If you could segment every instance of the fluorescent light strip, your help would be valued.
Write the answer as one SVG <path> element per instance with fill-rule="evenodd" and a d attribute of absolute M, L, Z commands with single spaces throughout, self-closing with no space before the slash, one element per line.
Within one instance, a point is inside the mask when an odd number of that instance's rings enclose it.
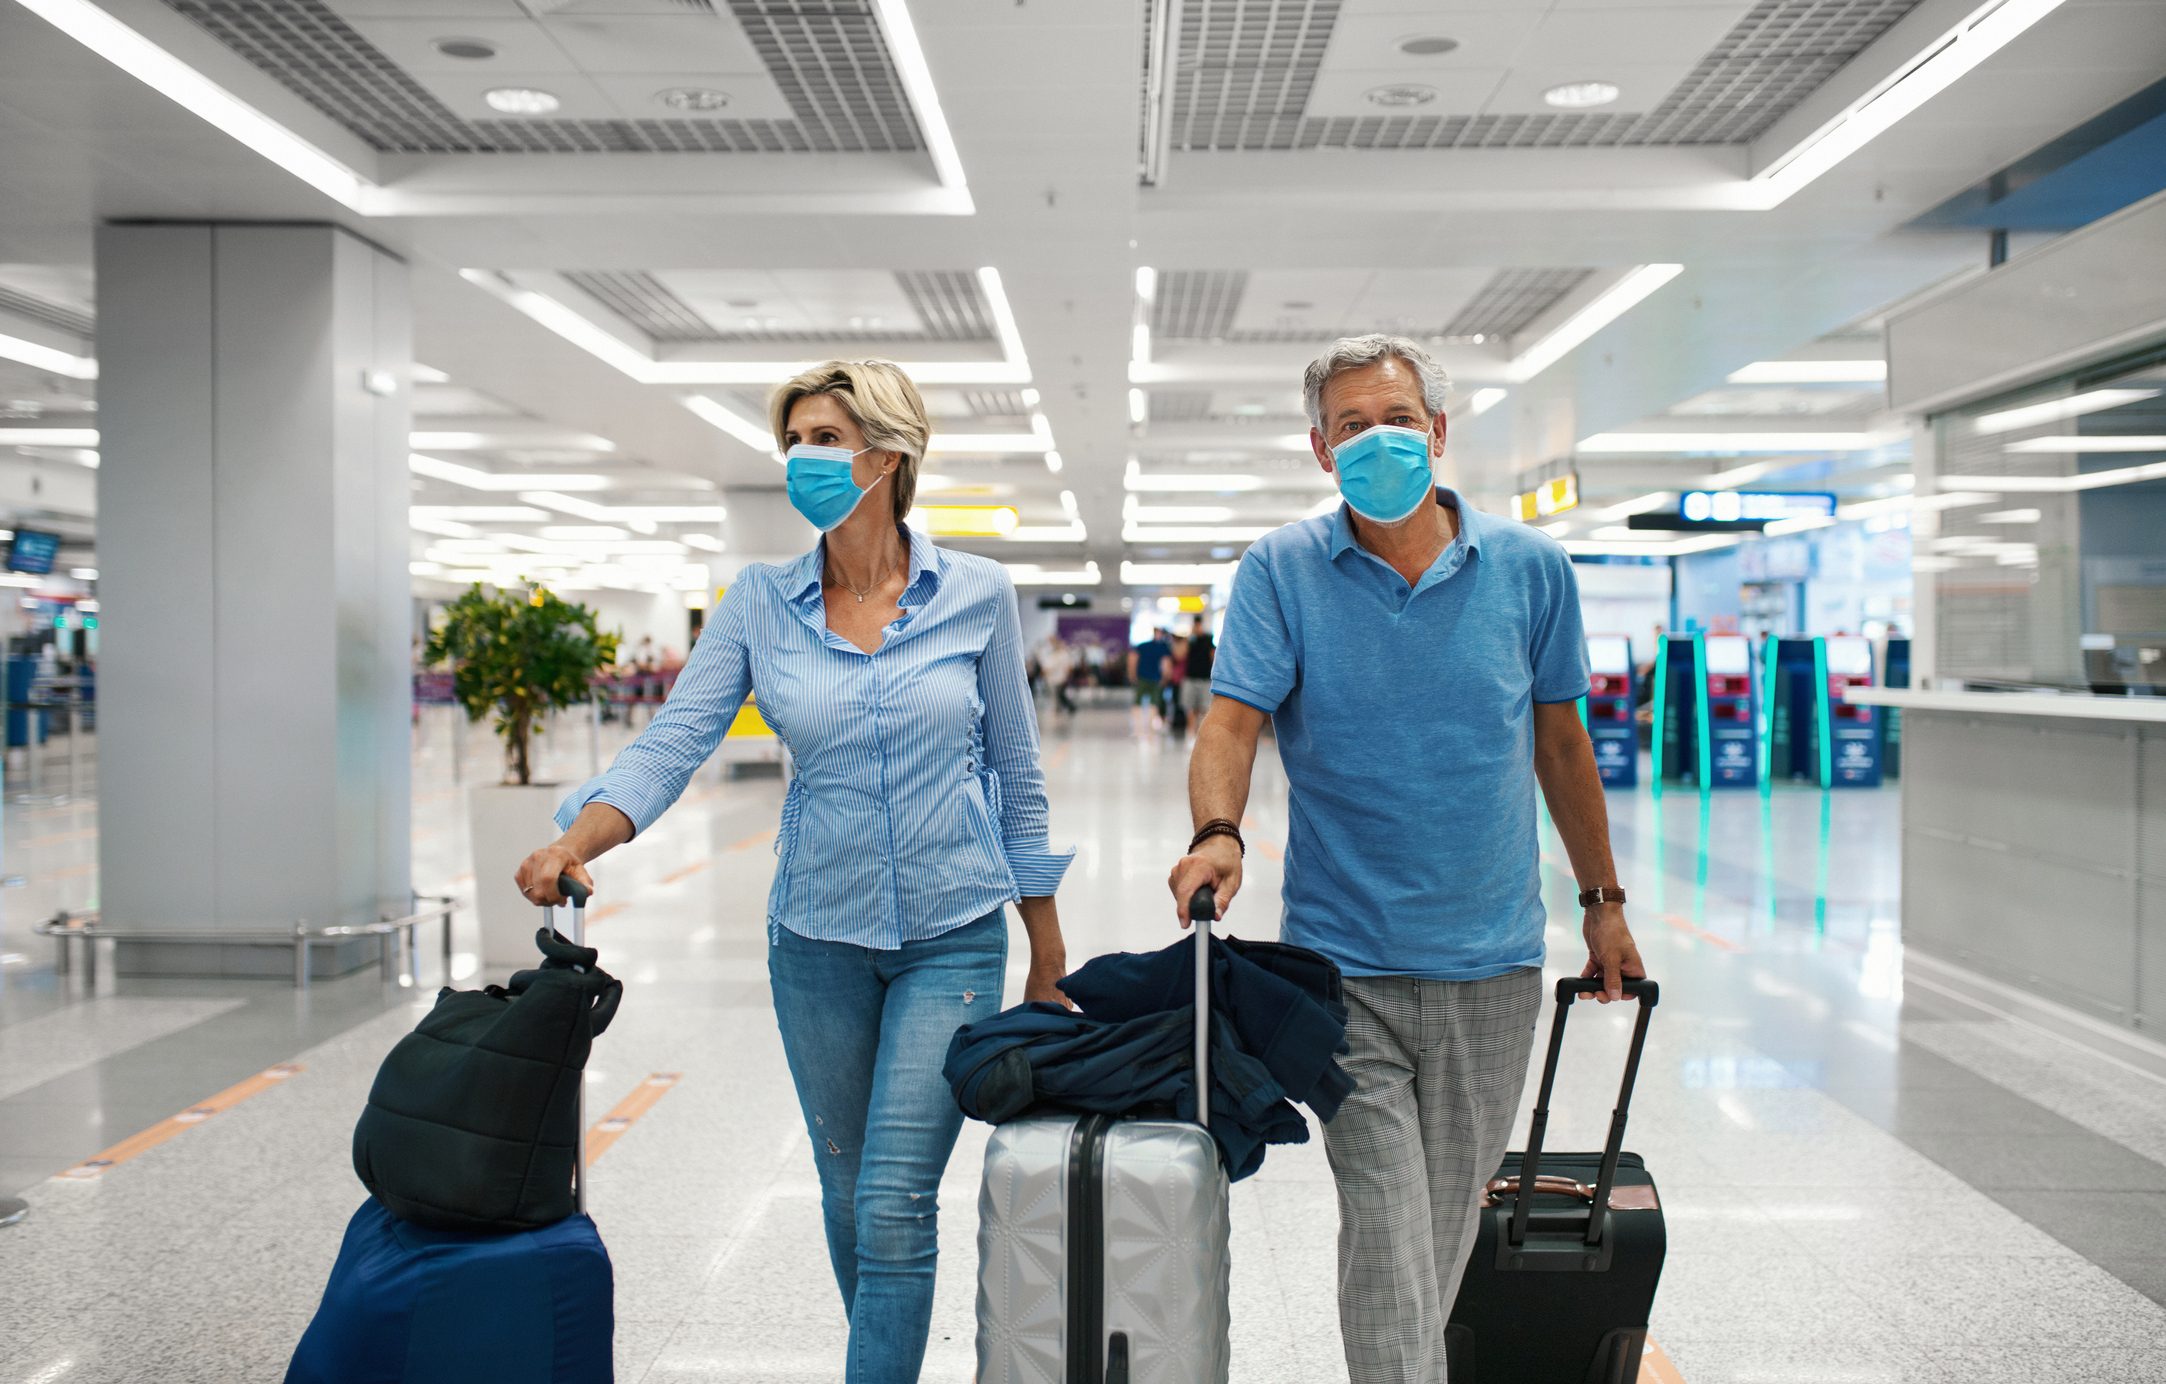
<path fill-rule="evenodd" d="M 546 485 L 575 490 L 597 490 L 609 488 L 609 481 L 604 476 L 589 474 L 493 474 L 416 452 L 409 456 L 410 469 L 417 474 L 478 490 L 505 491 L 528 489 L 537 485 Z"/>
<path fill-rule="evenodd" d="M 1276 526 L 1265 525 L 1257 526 L 1216 525 L 1198 526 L 1146 526 L 1130 524 L 1123 528 L 1123 542 L 1139 544 L 1166 543 L 1242 543 L 1253 542 L 1272 532 Z"/>
<path fill-rule="evenodd" d="M 1264 477 L 1251 474 L 1200 474 L 1190 475 L 1170 474 L 1146 475 L 1132 471 L 1125 479 L 1125 488 L 1131 492 L 1165 492 L 1229 493 L 1262 490 L 1268 485 Z"/>
<path fill-rule="evenodd" d="M 1485 387 L 1474 391 L 1468 398 L 1466 403 L 1465 416 L 1469 418 L 1480 416 L 1508 396 L 1508 390 L 1497 387 Z M 1305 436 L 1303 440 L 1305 446 L 1307 440 Z"/>
<path fill-rule="evenodd" d="M 1852 520 L 1880 514 L 1938 511 L 1992 502 L 1995 495 L 1973 491 L 1951 491 L 1944 494 L 1927 496 L 1899 495 L 1840 506 L 1836 516 L 1843 520 Z"/>
<path fill-rule="evenodd" d="M 1761 530 L 1766 536 L 1780 536 L 1809 531 L 1834 525 L 1838 520 L 1832 516 L 1803 516 L 1771 522 Z"/>
<path fill-rule="evenodd" d="M 1775 471 L 1785 469 L 1793 463 L 1786 461 L 1765 461 L 1726 469 L 1700 478 L 1700 488 L 1715 490 L 1731 490 L 1752 482 Z"/>
<path fill-rule="evenodd" d="M 1867 432 L 1798 432 L 1671 433 L 1641 432 L 1597 433 L 1581 440 L 1575 450 L 1587 454 L 1683 454 L 1798 453 L 1872 450 L 1900 439 L 1901 433 Z"/>
<path fill-rule="evenodd" d="M 1138 523 L 1207 524 L 1231 522 L 1237 512 L 1231 507 L 1215 506 L 1151 506 L 1139 504 L 1132 494 L 1124 505 L 1123 518 Z"/>
<path fill-rule="evenodd" d="M 100 433 L 94 428 L 76 428 L 0 427 L 0 446 L 97 447 Z"/>
<path fill-rule="evenodd" d="M 1064 526 L 1018 526 L 1002 536 L 1003 541 L 1014 542 L 1059 543 L 1078 543 L 1087 541 L 1088 536 L 1086 528 L 1079 520 Z"/>
<path fill-rule="evenodd" d="M 2157 397 L 2161 390 L 2107 388 L 2088 391 L 2063 398 L 1981 415 L 1973 421 L 1973 431 L 1982 434 L 1993 434 L 2060 421 Z"/>
<path fill-rule="evenodd" d="M 974 214 L 962 164 L 944 114 L 928 64 L 904 0 L 874 0 L 891 58 L 910 100 L 941 185 L 960 194 L 960 213 Z"/>
<path fill-rule="evenodd" d="M 1054 450 L 1050 438 L 1033 433 L 981 434 L 959 434 L 935 433 L 927 447 L 928 455 L 987 455 L 1021 453 L 1043 454 Z"/>
<path fill-rule="evenodd" d="M 1128 392 L 1129 415 L 1131 424 L 1141 425 L 1146 422 L 1148 417 L 1148 396 L 1142 388 L 1131 387 Z"/>
<path fill-rule="evenodd" d="M 1151 358 L 1151 334 L 1148 322 L 1139 321 L 1132 327 L 1132 365 L 1137 366 L 1147 366 Z"/>
<path fill-rule="evenodd" d="M 742 417 L 710 397 L 696 394 L 680 396 L 680 401 L 688 410 L 741 443 L 772 458 L 779 463 L 785 460 L 766 428 Z"/>
<path fill-rule="evenodd" d="M 1682 264 L 1658 263 L 1638 266 L 1511 361 L 1506 368 L 1506 378 L 1522 383 L 1535 377 L 1682 272 Z"/>
<path fill-rule="evenodd" d="M 246 103 L 141 34 L 85 0 L 17 0 L 22 5 L 102 57 L 307 184 L 353 210 L 367 213 L 366 194 L 374 189 L 361 175 Z"/>
<path fill-rule="evenodd" d="M 1670 507 L 1676 498 L 1672 492 L 1658 492 L 1644 495 L 1636 499 L 1611 506 L 1595 513 L 1592 517 L 1597 521 L 1616 522 L 1638 514 L 1647 513 Z"/>
<path fill-rule="evenodd" d="M 1148 305 L 1154 302 L 1157 283 L 1157 270 L 1151 266 L 1138 266 L 1134 272 L 1135 292 L 1137 297 L 1143 304 Z"/>
<path fill-rule="evenodd" d="M 1028 379 L 1027 356 L 999 271 L 991 266 L 983 266 L 976 271 L 980 286 L 987 300 L 1006 361 L 1023 372 L 1023 378 Z M 919 370 L 918 366 L 905 366 L 916 376 Z"/>
<path fill-rule="evenodd" d="M 1094 560 L 1079 569 L 1050 569 L 1037 564 L 1011 563 L 1003 564 L 1015 584 L 1019 586 L 1062 586 L 1097 585 L 1102 579 L 1100 569 Z"/>
<path fill-rule="evenodd" d="M 1232 562 L 1213 564 L 1157 564 L 1123 561 L 1121 565 L 1121 580 L 1124 585 L 1140 585 L 1209 586 L 1233 573 L 1238 564 Z"/>
<path fill-rule="evenodd" d="M 98 365 L 95 359 L 80 356 L 9 335 L 0 334 L 0 359 L 8 359 L 41 370 L 80 380 L 97 379 Z"/>
<path fill-rule="evenodd" d="M 2166 435 L 2124 435 L 2120 436 L 2052 436 L 2024 439 L 2006 444 L 2003 450 L 2009 453 L 2038 454 L 2098 454 L 2166 451 Z"/>
<path fill-rule="evenodd" d="M 410 518 L 450 519 L 471 522 L 496 522 L 500 523 L 539 522 L 548 518 L 546 511 L 531 506 L 451 505 L 410 506 Z"/>
<path fill-rule="evenodd" d="M 1726 378 L 1729 383 L 1743 385 L 1838 383 L 1880 383 L 1886 381 L 1887 361 L 1880 359 L 1792 361 L 1776 360 L 1754 362 L 1730 373 Z"/>
<path fill-rule="evenodd" d="M 2044 518 L 2042 510 L 2035 508 L 2016 508 L 1975 516 L 1976 522 L 2000 525 L 2021 525 L 2036 524 Z"/>
<path fill-rule="evenodd" d="M 417 450 L 434 451 L 493 450 L 508 447 L 531 447 L 544 446 L 556 449 L 604 452 L 613 452 L 617 448 L 612 441 L 593 434 L 569 433 L 559 438 L 484 433 L 471 431 L 414 431 L 409 434 L 409 446 Z"/>
<path fill-rule="evenodd" d="M 1950 30 L 1938 36 L 1888 78 L 1768 165 L 1749 181 L 1754 208 L 1769 209 L 1779 205 L 1958 80 L 2062 4 L 2064 0 L 1988 0 Z"/>
<path fill-rule="evenodd" d="M 2137 466 L 2060 476 L 2004 476 L 1966 475 L 1941 478 L 1940 484 L 1999 494 L 2016 493 L 2071 493 L 2138 483 L 2166 478 L 2166 461 Z"/>

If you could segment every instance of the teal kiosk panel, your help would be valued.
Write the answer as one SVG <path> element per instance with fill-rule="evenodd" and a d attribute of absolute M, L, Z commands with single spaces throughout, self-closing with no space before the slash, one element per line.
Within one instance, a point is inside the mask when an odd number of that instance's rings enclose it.
<path fill-rule="evenodd" d="M 1743 636 L 1698 634 L 1667 636 L 1658 650 L 1654 692 L 1653 774 L 1657 784 L 1667 780 L 1712 787 L 1750 787 L 1758 782 L 1760 761 L 1752 650 Z"/>

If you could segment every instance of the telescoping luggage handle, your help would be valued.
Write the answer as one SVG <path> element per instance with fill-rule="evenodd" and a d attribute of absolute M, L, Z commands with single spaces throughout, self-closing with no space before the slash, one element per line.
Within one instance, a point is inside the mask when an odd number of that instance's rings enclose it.
<path fill-rule="evenodd" d="M 1209 1128 L 1210 1075 L 1208 1033 L 1210 1013 L 1210 952 L 1211 926 L 1217 915 L 1215 888 L 1207 884 L 1196 891 L 1188 905 L 1195 936 L 1195 1004 L 1194 1063 L 1197 1097 L 1197 1123 Z"/>
<path fill-rule="evenodd" d="M 1516 1192 L 1507 1242 L 1514 1247 L 1524 1245 L 1534 1192 L 1563 1190 L 1540 1176 L 1539 1165 L 1567 1014 L 1576 995 L 1600 993 L 1605 984 L 1600 978 L 1560 978 L 1555 985 L 1556 1007 L 1528 1143 L 1515 1188 L 1508 1183 L 1496 1189 Z M 1623 983 L 1624 996 L 1640 1000 L 1619 1092 L 1595 1188 L 1591 1194 L 1585 1243 L 1591 1247 L 1601 1243 L 1610 1196 L 1621 1152 L 1630 1100 L 1652 1010 L 1659 1001 L 1659 986 L 1654 980 L 1628 979 Z"/>
<path fill-rule="evenodd" d="M 584 1118 L 584 1075 L 582 1071 L 575 1094 L 575 1119 L 577 1130 L 574 1167 L 575 1210 L 582 1215 L 587 1211 L 587 1181 L 585 1151 L 586 1129 Z M 589 888 L 568 874 L 562 874 L 557 881 L 558 890 L 570 904 L 570 925 L 569 940 L 576 946 L 584 946 L 585 907 L 590 894 Z M 554 908 L 545 904 L 542 909 L 544 926 L 554 929 Z"/>

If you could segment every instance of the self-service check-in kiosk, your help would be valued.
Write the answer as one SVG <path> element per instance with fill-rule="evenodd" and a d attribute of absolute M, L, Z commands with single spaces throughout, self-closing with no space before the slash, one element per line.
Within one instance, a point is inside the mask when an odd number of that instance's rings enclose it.
<path fill-rule="evenodd" d="M 1666 779 L 1713 787 L 1753 786 L 1759 774 L 1752 651 L 1743 636 L 1696 634 L 1668 636 L 1659 647 L 1654 688 L 1654 776 L 1657 784 Z"/>
<path fill-rule="evenodd" d="M 1877 786 L 1882 782 L 1880 708 L 1850 702 L 1846 693 L 1853 687 L 1872 687 L 1874 680 L 1872 641 L 1860 636 L 1835 636 L 1824 640 L 1823 682 L 1830 704 L 1831 741 L 1827 753 L 1831 761 L 1828 782 L 1835 786 Z"/>
<path fill-rule="evenodd" d="M 1845 693 L 1853 686 L 1871 686 L 1874 677 L 1871 642 L 1861 637 L 1770 638 L 1763 659 L 1770 694 L 1762 750 L 1770 781 L 1801 779 L 1823 786 L 1874 786 L 1880 782 L 1880 728 L 1874 707 L 1850 704 Z"/>
<path fill-rule="evenodd" d="M 1634 676 L 1629 639 L 1624 636 L 1598 635 L 1586 639 L 1590 673 L 1590 692 L 1582 701 L 1582 715 L 1591 739 L 1601 782 L 1607 787 L 1631 787 L 1637 782 L 1637 748 Z"/>

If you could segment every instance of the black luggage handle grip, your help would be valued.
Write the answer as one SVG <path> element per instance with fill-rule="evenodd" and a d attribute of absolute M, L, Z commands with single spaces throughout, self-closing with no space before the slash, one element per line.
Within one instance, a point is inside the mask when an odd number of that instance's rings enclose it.
<path fill-rule="evenodd" d="M 591 890 L 572 876 L 567 873 L 559 876 L 556 883 L 560 893 L 574 908 L 583 908 L 591 895 Z"/>
<path fill-rule="evenodd" d="M 1192 921 L 1208 922 L 1217 919 L 1217 906 L 1214 886 L 1206 884 L 1196 890 L 1189 903 L 1189 915 Z"/>
<path fill-rule="evenodd" d="M 1606 988 L 1605 982 L 1599 977 L 1562 977 L 1555 984 L 1555 1000 L 1562 1005 L 1578 995 L 1593 995 L 1603 993 Z M 1621 990 L 1627 999 L 1638 998 L 1650 1009 L 1659 1003 L 1659 985 L 1655 980 L 1647 979 L 1624 978 Z"/>

